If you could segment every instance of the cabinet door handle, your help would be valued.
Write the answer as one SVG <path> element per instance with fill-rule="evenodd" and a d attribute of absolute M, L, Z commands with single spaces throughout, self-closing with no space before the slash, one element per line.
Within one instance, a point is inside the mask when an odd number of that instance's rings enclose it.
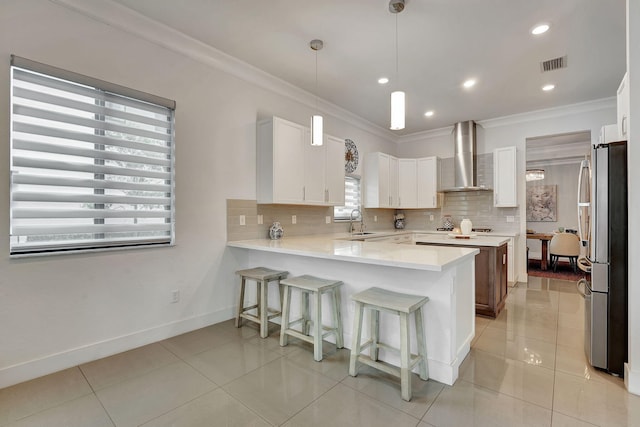
<path fill-rule="evenodd" d="M 503 263 L 502 261 L 503 265 L 506 264 L 506 254 L 503 254 Z"/>
<path fill-rule="evenodd" d="M 432 199 L 433 200 L 432 205 L 434 207 L 436 207 L 436 196 L 433 196 Z"/>
<path fill-rule="evenodd" d="M 626 124 L 627 118 L 625 114 L 622 118 L 621 127 L 623 136 L 627 134 L 627 128 Z"/>
<path fill-rule="evenodd" d="M 398 205 L 401 206 L 402 205 L 400 196 L 398 200 Z"/>
<path fill-rule="evenodd" d="M 302 200 L 305 201 L 306 199 L 306 188 L 307 187 L 303 186 L 303 196 Z"/>

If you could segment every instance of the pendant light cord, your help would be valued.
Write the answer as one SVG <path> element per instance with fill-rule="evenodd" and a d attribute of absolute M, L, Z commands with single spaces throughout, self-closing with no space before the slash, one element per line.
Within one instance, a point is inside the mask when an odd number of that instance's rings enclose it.
<path fill-rule="evenodd" d="M 396 89 L 400 88 L 399 79 L 399 54 L 398 33 L 398 13 L 396 13 L 395 16 L 396 20 L 395 24 L 395 36 L 396 66 Z"/>
<path fill-rule="evenodd" d="M 315 101 L 316 113 L 318 113 L 318 52 L 316 48 L 315 53 Z"/>

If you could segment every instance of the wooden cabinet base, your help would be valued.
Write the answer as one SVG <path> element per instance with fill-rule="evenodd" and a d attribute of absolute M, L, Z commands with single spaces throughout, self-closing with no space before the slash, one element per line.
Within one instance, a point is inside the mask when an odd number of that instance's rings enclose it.
<path fill-rule="evenodd" d="M 480 250 L 475 260 L 475 286 L 476 314 L 495 318 L 504 307 L 507 294 L 507 244 L 497 247 L 468 245 Z M 450 245 L 441 245 L 428 243 L 429 245 L 440 246 L 452 246 Z"/>

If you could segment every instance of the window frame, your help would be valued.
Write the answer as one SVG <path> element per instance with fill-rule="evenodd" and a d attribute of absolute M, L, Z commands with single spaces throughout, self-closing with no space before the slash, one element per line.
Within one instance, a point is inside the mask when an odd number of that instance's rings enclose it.
<path fill-rule="evenodd" d="M 333 212 L 334 214 L 334 222 L 348 222 L 351 220 L 350 215 L 353 209 L 358 209 L 360 212 L 357 218 L 353 219 L 359 221 L 362 214 L 361 212 L 363 203 L 362 198 L 363 197 L 362 190 L 362 179 L 360 175 L 352 174 L 345 174 L 345 205 L 339 206 L 334 206 Z M 353 207 L 349 209 L 352 205 L 347 205 L 347 192 L 349 191 L 349 187 L 348 180 L 356 180 L 358 184 L 357 183 L 358 195 L 358 202 L 357 207 Z M 338 209 L 344 210 L 344 214 L 340 215 L 336 213 Z M 348 209 L 349 214 L 345 213 Z"/>
<path fill-rule="evenodd" d="M 10 184 L 10 234 L 9 243 L 10 257 L 19 257 L 171 246 L 175 244 L 175 101 L 12 55 L 11 59 Z M 51 160 L 61 162 L 53 174 L 63 182 L 39 191 L 54 200 L 42 203 L 34 196 L 21 207 L 20 194 L 34 194 L 17 188 L 40 188 L 50 168 L 33 166 L 37 175 L 29 177 L 36 182 L 26 183 L 17 171 L 31 167 L 18 164 L 15 159 L 36 159 L 44 153 L 53 156 L 83 156 L 66 168 L 64 160 Z M 39 119 L 21 111 L 29 110 L 29 97 L 14 95 L 14 91 L 24 93 L 25 89 L 18 90 L 32 77 L 41 88 L 28 90 L 37 96 L 53 98 L 68 100 L 61 104 L 43 102 L 44 107 L 51 105 L 51 109 L 40 109 L 42 115 L 50 111 L 52 118 Z M 133 207 L 115 213 L 95 199 L 110 192 L 113 199 L 125 199 L 137 186 L 139 195 L 126 201 L 112 201 L 107 204 Z M 48 225 L 52 226 L 51 232 L 38 235 L 50 237 L 32 245 L 18 244 L 18 240 L 28 238 L 29 231 L 14 232 L 32 227 L 46 230 Z M 53 136 L 49 133 L 71 134 L 73 117 L 95 123 L 90 126 L 82 124 L 86 130 L 93 128 L 93 132 L 80 132 L 86 137 Z M 70 194 L 81 198 L 88 195 L 88 200 L 75 202 L 84 206 L 79 209 L 71 204 L 50 215 L 56 209 L 51 207 L 69 200 L 56 200 Z M 67 224 L 69 229 L 105 225 L 103 231 L 77 231 L 61 232 L 54 227 L 61 223 Z M 113 179 L 104 179 L 104 161 L 111 155 L 128 160 L 113 160 Z M 84 86 L 89 94 L 81 96 L 91 99 L 91 93 L 95 93 L 94 103 L 74 101 L 72 89 L 83 90 Z M 66 104 L 81 104 L 86 107 L 76 107 L 73 115 L 66 114 L 72 121 L 56 120 L 55 115 L 63 116 L 60 109 L 70 108 Z M 146 137 L 140 124 L 147 122 L 154 134 L 164 136 L 152 144 L 153 136 Z M 144 174 L 155 174 L 147 165 L 155 165 L 162 171 L 150 183 Z M 108 136 L 116 145 L 92 142 L 91 137 L 98 139 Z M 33 134 L 23 129 L 30 126 L 45 129 L 42 134 Z M 36 81 L 60 81 L 60 89 Z M 105 155 L 69 154 L 74 151 L 101 152 Z M 76 176 L 77 182 L 71 183 L 74 175 L 93 174 L 93 180 Z M 49 146 L 42 151 L 37 148 L 25 148 L 25 140 L 33 146 Z M 140 181 L 131 182 L 136 176 L 125 171 L 137 169 Z M 37 218 L 41 223 L 29 225 L 25 218 Z M 90 170 L 80 172 L 74 170 L 74 164 Z M 100 108 L 110 111 L 112 115 L 101 115 Z M 136 211 L 147 204 L 146 213 Z M 119 127 L 127 128 L 134 131 L 114 130 Z M 22 216 L 27 211 L 34 217 Z M 75 233 L 83 237 L 73 240 Z M 112 224 L 104 224 L 108 217 Z M 59 241 L 56 235 L 64 236 Z"/>

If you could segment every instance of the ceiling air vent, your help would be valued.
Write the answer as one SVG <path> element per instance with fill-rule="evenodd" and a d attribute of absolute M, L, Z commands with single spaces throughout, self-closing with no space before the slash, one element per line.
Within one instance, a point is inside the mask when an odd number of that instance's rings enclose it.
<path fill-rule="evenodd" d="M 567 67 L 567 55 L 555 58 L 541 62 L 541 72 L 546 72 L 555 70 Z"/>

